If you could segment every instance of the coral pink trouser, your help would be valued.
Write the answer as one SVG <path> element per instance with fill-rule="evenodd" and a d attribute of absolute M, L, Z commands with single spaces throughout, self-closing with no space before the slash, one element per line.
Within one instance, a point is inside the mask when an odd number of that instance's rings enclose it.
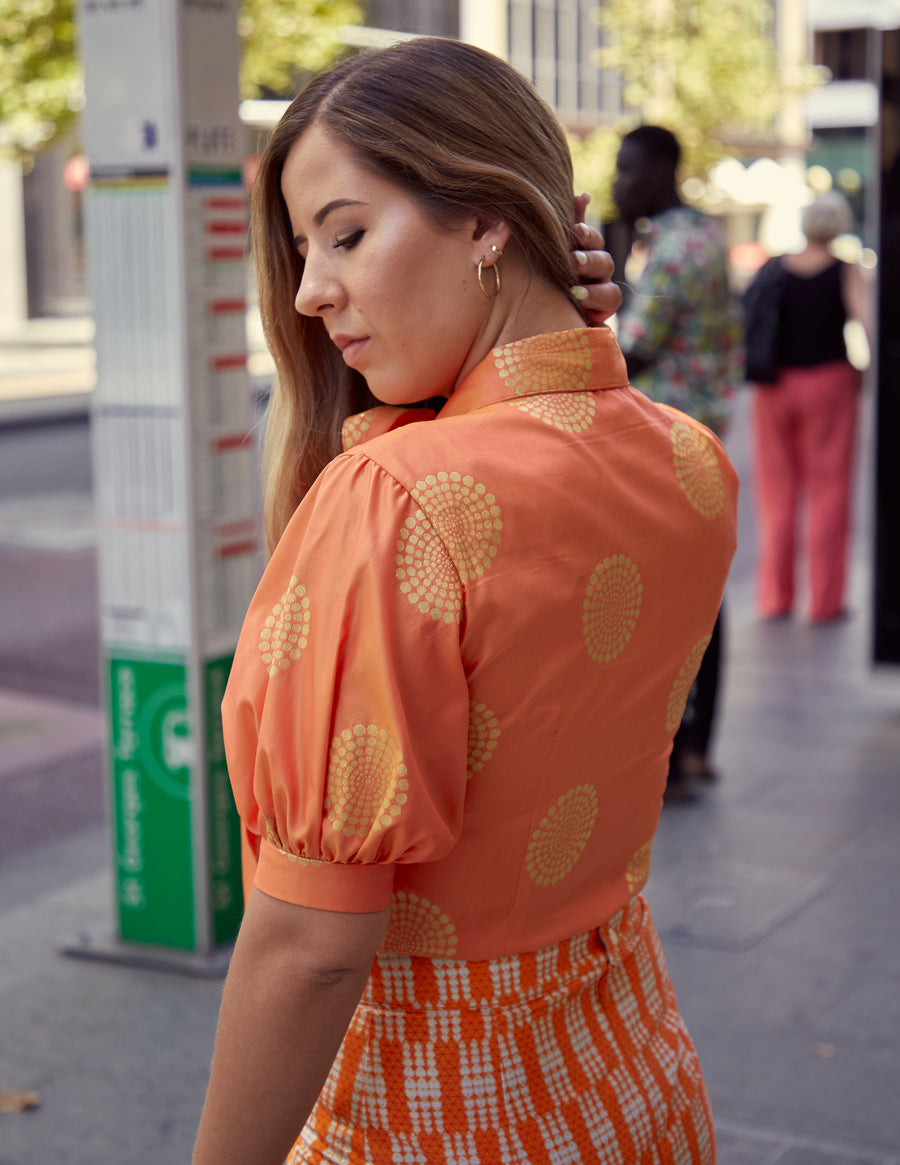
<path fill-rule="evenodd" d="M 808 524 L 809 619 L 825 621 L 842 613 L 850 514 L 851 486 L 856 437 L 860 373 L 844 360 L 809 367 L 783 369 L 776 385 L 754 389 L 754 439 L 758 534 L 757 601 L 762 615 L 773 616 L 789 612 L 793 607 L 797 517 L 801 498 L 805 504 Z"/>

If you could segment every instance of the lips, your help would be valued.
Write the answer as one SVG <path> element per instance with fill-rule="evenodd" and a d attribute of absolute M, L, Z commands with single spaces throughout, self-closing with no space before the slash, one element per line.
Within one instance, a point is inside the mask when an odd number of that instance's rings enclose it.
<path fill-rule="evenodd" d="M 339 334 L 332 337 L 332 340 L 341 351 L 345 362 L 348 366 L 352 366 L 367 344 L 369 340 L 369 336 L 355 337 Z"/>

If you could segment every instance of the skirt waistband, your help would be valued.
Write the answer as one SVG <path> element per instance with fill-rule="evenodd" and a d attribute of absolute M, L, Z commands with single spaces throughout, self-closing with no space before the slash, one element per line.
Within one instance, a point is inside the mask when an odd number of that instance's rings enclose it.
<path fill-rule="evenodd" d="M 536 1001 L 582 989 L 586 981 L 597 980 L 628 957 L 640 941 L 651 918 L 645 897 L 637 895 L 607 922 L 598 927 L 539 950 L 480 961 L 429 959 L 394 952 L 378 953 L 360 1005 L 398 1011 L 461 1010 L 473 1008 L 530 1006 Z"/>

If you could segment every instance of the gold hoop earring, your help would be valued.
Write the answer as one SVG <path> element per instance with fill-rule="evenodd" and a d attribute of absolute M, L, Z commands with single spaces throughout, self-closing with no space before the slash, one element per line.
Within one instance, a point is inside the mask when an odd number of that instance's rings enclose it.
<path fill-rule="evenodd" d="M 485 258 L 484 256 L 480 259 L 477 267 L 477 280 L 482 293 L 486 298 L 491 299 L 495 298 L 499 295 L 501 287 L 501 280 L 499 266 L 499 259 L 503 252 L 492 244 L 492 249 L 498 256 L 496 262 L 487 269 L 493 272 L 495 283 L 494 291 L 491 293 L 486 289 L 483 280 L 483 266 Z"/>

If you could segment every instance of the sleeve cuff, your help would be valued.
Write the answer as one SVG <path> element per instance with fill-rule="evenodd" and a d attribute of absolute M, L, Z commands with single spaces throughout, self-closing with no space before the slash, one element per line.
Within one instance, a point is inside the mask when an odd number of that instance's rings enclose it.
<path fill-rule="evenodd" d="M 391 906 L 394 875 L 394 865 L 346 864 L 326 862 L 318 863 L 283 852 L 267 841 L 262 840 L 253 883 L 271 897 L 298 905 L 346 913 L 366 913 L 379 911 Z"/>

